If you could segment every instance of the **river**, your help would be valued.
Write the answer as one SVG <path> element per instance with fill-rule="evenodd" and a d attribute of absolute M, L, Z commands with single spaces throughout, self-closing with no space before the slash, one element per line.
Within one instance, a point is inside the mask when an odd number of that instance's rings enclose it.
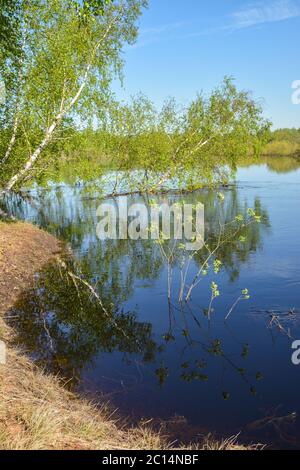
<path fill-rule="evenodd" d="M 98 240 L 96 233 L 98 199 L 82 191 L 84 184 L 71 185 L 67 183 L 33 190 L 34 202 L 15 198 L 8 201 L 10 208 L 18 217 L 37 224 L 68 243 L 74 255 L 78 278 L 62 274 L 58 266 L 50 265 L 37 278 L 35 287 L 22 295 L 14 310 L 17 320 L 12 320 L 18 332 L 18 342 L 26 346 L 33 358 L 72 381 L 78 392 L 107 399 L 133 420 L 144 418 L 163 419 L 179 423 L 193 437 L 211 430 L 225 437 L 242 431 L 244 441 L 263 442 L 280 447 L 300 447 L 300 366 L 292 363 L 292 343 L 300 337 L 300 161 L 284 157 L 238 168 L 235 185 L 223 189 L 224 202 L 215 190 L 203 190 L 184 195 L 164 194 L 158 202 L 174 202 L 184 198 L 188 203 L 204 203 L 206 236 L 211 248 L 217 244 L 219 223 L 227 224 L 253 207 L 261 222 L 249 225 L 242 235 L 228 232 L 229 238 L 217 251 L 215 258 L 221 261 L 220 272 L 216 273 L 212 267 L 193 290 L 189 302 L 177 302 L 181 284 L 181 253 L 176 251 L 172 259 L 171 300 L 168 299 L 168 266 L 158 244 L 150 240 Z M 202 250 L 190 261 L 185 285 L 190 286 L 205 258 Z M 207 309 L 210 302 L 212 281 L 217 284 L 220 295 L 214 301 L 208 319 Z M 87 279 L 105 306 L 103 313 L 92 291 L 81 282 L 81 278 Z M 245 288 L 250 292 L 235 305 L 226 322 L 224 319 Z M 129 202 L 150 202 L 143 196 L 132 196 Z"/>

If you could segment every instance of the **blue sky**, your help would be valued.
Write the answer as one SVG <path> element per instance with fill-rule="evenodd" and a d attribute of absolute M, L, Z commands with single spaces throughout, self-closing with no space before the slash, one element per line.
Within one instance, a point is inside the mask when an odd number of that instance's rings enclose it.
<path fill-rule="evenodd" d="M 157 105 L 161 105 L 165 97 L 174 96 L 182 103 L 186 103 L 202 90 L 206 93 L 219 84 L 225 75 L 235 76 L 237 87 L 253 91 L 255 97 L 263 100 L 265 115 L 273 121 L 275 127 L 300 127 L 300 106 L 292 103 L 292 82 L 300 79 L 300 0 L 266 0 L 250 2 L 243 0 L 150 0 L 148 9 L 144 11 L 140 24 L 140 32 L 138 41 L 134 46 L 125 48 L 124 56 L 126 63 L 124 89 L 116 88 L 118 97 L 122 99 L 141 91 L 151 98 Z"/>

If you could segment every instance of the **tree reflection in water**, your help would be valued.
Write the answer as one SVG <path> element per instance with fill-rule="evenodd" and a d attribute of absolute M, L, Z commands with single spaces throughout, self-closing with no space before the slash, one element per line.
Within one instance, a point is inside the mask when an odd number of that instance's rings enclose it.
<path fill-rule="evenodd" d="M 104 242 L 97 240 L 95 230 L 95 203 L 82 199 L 76 188 L 71 190 L 72 198 L 60 189 L 49 199 L 47 193 L 42 196 L 38 208 L 33 210 L 34 220 L 71 244 L 76 256 L 64 255 L 63 263 L 55 261 L 46 267 L 37 277 L 35 287 L 23 294 L 8 317 L 18 334 L 16 341 L 24 346 L 38 361 L 54 372 L 59 373 L 76 385 L 80 380 L 82 370 L 93 365 L 94 358 L 101 353 L 122 352 L 125 362 L 137 358 L 143 364 L 152 364 L 159 384 L 163 385 L 168 377 L 167 353 L 170 346 L 178 341 L 178 363 L 180 367 L 180 378 L 185 382 L 210 380 L 211 359 L 219 361 L 224 370 L 229 368 L 238 374 L 252 394 L 256 393 L 254 382 L 263 378 L 258 370 L 255 377 L 249 378 L 245 366 L 249 345 L 236 341 L 240 359 L 233 361 L 224 344 L 214 333 L 214 316 L 208 320 L 206 308 L 199 313 L 199 309 L 193 302 L 193 291 L 188 301 L 178 301 L 179 295 L 174 282 L 166 311 L 163 303 L 161 313 L 169 317 L 169 329 L 162 335 L 157 335 L 150 320 L 143 323 L 136 312 L 125 310 L 123 304 L 133 295 L 137 280 L 150 284 L 160 278 L 169 262 L 173 278 L 182 276 L 184 263 L 188 263 L 191 273 L 187 271 L 183 288 L 186 293 L 200 271 L 200 279 L 204 278 L 209 270 L 216 275 L 215 262 L 219 263 L 219 270 L 228 274 L 232 281 L 237 279 L 240 268 L 262 244 L 263 236 L 270 228 L 268 217 L 258 198 L 254 202 L 253 210 L 261 223 L 249 222 L 248 204 L 239 202 L 238 191 L 235 187 L 225 192 L 225 198 L 221 202 L 215 191 L 207 190 L 183 196 L 186 203 L 202 202 L 205 206 L 206 246 L 192 255 L 183 251 L 179 243 L 174 245 L 173 241 L 164 241 L 163 251 L 173 254 L 168 260 L 162 253 L 162 245 L 149 240 L 108 240 Z M 171 204 L 183 198 L 173 194 L 157 197 L 158 203 L 167 202 Z M 15 212 L 29 215 L 27 203 L 14 201 Z M 198 358 L 191 361 L 181 361 L 188 349 L 199 350 Z M 222 394 L 225 401 L 230 397 L 223 384 Z M 195 289 L 201 289 L 197 282 Z"/>

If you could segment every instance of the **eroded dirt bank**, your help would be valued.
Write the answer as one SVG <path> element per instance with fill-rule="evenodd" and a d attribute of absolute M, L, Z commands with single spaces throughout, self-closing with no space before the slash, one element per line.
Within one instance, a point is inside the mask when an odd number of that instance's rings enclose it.
<path fill-rule="evenodd" d="M 60 252 L 60 243 L 56 238 L 32 225 L 25 223 L 0 223 L 0 315 L 3 315 L 9 308 L 13 306 L 20 293 L 32 285 L 34 274 L 38 271 L 57 254 Z"/>

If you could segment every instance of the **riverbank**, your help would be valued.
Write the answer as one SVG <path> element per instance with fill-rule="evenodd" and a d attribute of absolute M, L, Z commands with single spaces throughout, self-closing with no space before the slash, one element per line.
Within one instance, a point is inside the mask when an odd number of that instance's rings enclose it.
<path fill-rule="evenodd" d="M 4 315 L 14 304 L 20 295 L 33 284 L 35 273 L 60 253 L 61 247 L 59 241 L 46 232 L 26 223 L 0 223 L 0 339 L 6 343 L 6 364 L 0 364 L 0 449 L 150 449 L 160 450 L 175 447 L 180 447 L 180 443 L 170 444 L 171 438 L 164 429 L 160 432 L 151 428 L 149 424 L 133 428 L 127 425 L 109 405 L 97 406 L 66 390 L 58 378 L 47 374 L 33 364 L 24 353 L 12 346 L 14 331 L 4 322 Z M 192 448 L 207 449 L 246 450 L 246 447 L 238 445 L 235 438 L 220 442 L 210 437 L 205 437 L 200 444 Z"/>

